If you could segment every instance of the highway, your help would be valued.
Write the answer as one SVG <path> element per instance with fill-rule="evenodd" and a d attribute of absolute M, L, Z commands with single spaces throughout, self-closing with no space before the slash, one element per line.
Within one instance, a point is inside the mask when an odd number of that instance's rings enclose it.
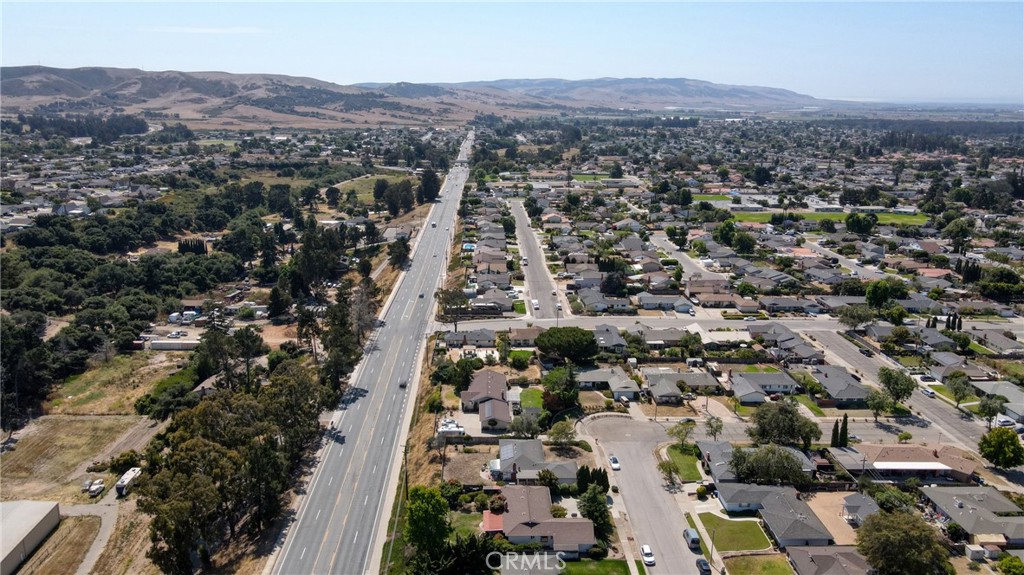
<path fill-rule="evenodd" d="M 527 257 L 528 265 L 522 267 L 525 277 L 526 294 L 524 298 L 527 303 L 527 313 L 534 318 L 543 319 L 556 318 L 556 307 L 557 297 L 551 294 L 557 288 L 546 266 L 546 262 L 543 251 L 536 235 L 530 226 L 529 218 L 521 201 L 509 201 L 509 205 L 516 222 L 516 234 L 521 256 Z M 537 299 L 539 303 L 539 311 L 532 308 L 531 299 Z"/>
<path fill-rule="evenodd" d="M 415 397 L 417 366 L 434 303 L 433 294 L 441 281 L 462 190 L 469 174 L 469 167 L 457 166 L 452 168 L 445 180 L 439 200 L 416 238 L 411 264 L 398 284 L 381 318 L 384 322 L 368 343 L 364 357 L 352 375 L 350 388 L 331 418 L 333 426 L 295 518 L 286 531 L 284 543 L 271 572 L 284 575 L 362 574 L 371 570 L 371 554 L 383 544 L 375 540 L 381 520 L 386 522 L 390 507 L 384 504 L 394 490 L 388 478 L 399 471 L 394 464 L 406 431 L 403 424 L 410 397 Z M 460 151 L 460 160 L 467 160 L 473 137 L 471 132 Z M 398 385 L 403 381 L 410 383 L 405 389 Z"/>

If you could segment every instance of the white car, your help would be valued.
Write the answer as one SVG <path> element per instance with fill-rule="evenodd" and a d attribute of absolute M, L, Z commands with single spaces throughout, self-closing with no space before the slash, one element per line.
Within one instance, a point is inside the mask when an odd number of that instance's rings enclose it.
<path fill-rule="evenodd" d="M 922 393 L 928 397 L 933 398 L 936 396 L 936 392 L 929 388 L 922 388 Z"/>
<path fill-rule="evenodd" d="M 613 455 L 609 458 L 611 469 L 616 471 L 621 470 L 621 464 L 616 456 Z"/>
<path fill-rule="evenodd" d="M 1011 427 L 1015 425 L 1014 420 L 1004 415 L 998 415 L 995 420 L 997 426 L 1004 427 Z"/>
<path fill-rule="evenodd" d="M 648 545 L 643 545 L 641 548 L 641 552 L 642 558 L 644 565 L 651 566 L 655 565 L 655 559 L 652 548 Z"/>

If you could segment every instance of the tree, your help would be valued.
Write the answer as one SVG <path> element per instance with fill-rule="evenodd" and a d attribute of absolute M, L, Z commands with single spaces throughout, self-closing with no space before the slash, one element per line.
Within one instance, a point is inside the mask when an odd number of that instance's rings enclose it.
<path fill-rule="evenodd" d="M 705 420 L 705 428 L 708 434 L 712 437 L 713 441 L 717 441 L 717 437 L 720 435 L 724 428 L 723 420 L 719 417 L 711 415 Z"/>
<path fill-rule="evenodd" d="M 949 375 L 946 381 L 945 386 L 952 396 L 956 404 L 957 410 L 961 403 L 973 395 L 973 388 L 966 374 L 961 371 L 956 371 Z"/>
<path fill-rule="evenodd" d="M 941 234 L 943 238 L 949 239 L 954 249 L 954 253 L 960 253 L 965 246 L 969 241 L 975 227 L 975 222 L 973 218 L 967 217 L 962 217 L 953 220 L 943 228 Z"/>
<path fill-rule="evenodd" d="M 375 201 L 380 201 L 384 199 L 389 185 L 388 180 L 381 178 L 376 180 L 375 179 L 373 190 L 373 197 Z"/>
<path fill-rule="evenodd" d="M 601 486 L 595 484 L 589 486 L 585 492 L 578 497 L 578 509 L 583 517 L 589 519 L 594 523 L 595 535 L 599 541 L 608 542 L 614 530 L 614 525 L 606 499 L 606 495 Z"/>
<path fill-rule="evenodd" d="M 544 408 L 553 413 L 578 405 L 579 387 L 571 364 L 564 368 L 557 368 L 551 371 L 543 378 L 541 382 L 545 390 L 544 395 Z"/>
<path fill-rule="evenodd" d="M 535 343 L 537 347 L 543 354 L 567 360 L 577 364 L 585 363 L 598 353 L 599 349 L 593 332 L 577 327 L 555 327 L 546 330 L 536 337 Z"/>
<path fill-rule="evenodd" d="M 677 441 L 678 446 L 681 448 L 685 447 L 690 436 L 695 428 L 696 424 L 694 423 L 679 422 L 668 429 L 666 433 Z"/>
<path fill-rule="evenodd" d="M 909 442 L 912 438 L 912 433 L 905 431 L 899 433 L 897 438 L 899 443 L 905 443 Z"/>
<path fill-rule="evenodd" d="M 901 403 L 911 397 L 918 384 L 907 374 L 896 369 L 883 367 L 879 369 L 878 378 L 881 385 L 895 403 Z"/>
<path fill-rule="evenodd" d="M 858 550 L 879 575 L 916 575 L 945 573 L 945 564 L 948 554 L 938 540 L 937 531 L 925 522 L 922 517 L 914 513 L 900 512 L 890 513 L 882 512 L 869 515 L 857 532 L 857 546 Z"/>
<path fill-rule="evenodd" d="M 865 294 L 867 305 L 875 309 L 880 309 L 891 299 L 892 295 L 889 283 L 881 280 L 868 283 Z"/>
<path fill-rule="evenodd" d="M 1024 562 L 1018 557 L 1014 555 L 1007 555 L 999 561 L 999 571 L 1004 575 L 1024 575 Z"/>
<path fill-rule="evenodd" d="M 448 504 L 439 489 L 420 486 L 415 486 L 410 489 L 408 494 L 407 523 L 405 529 L 406 541 L 418 549 L 426 549 L 439 548 L 446 542 L 451 531 L 451 526 L 448 520 Z"/>
<path fill-rule="evenodd" d="M 848 417 L 848 416 L 845 412 L 842 421 L 840 428 L 839 437 L 839 447 L 849 447 Z"/>
<path fill-rule="evenodd" d="M 408 239 L 403 237 L 398 239 L 390 244 L 388 245 L 389 261 L 390 265 L 394 267 L 401 267 L 408 263 L 411 250 Z"/>
<path fill-rule="evenodd" d="M 657 465 L 657 467 L 665 482 L 671 485 L 676 485 L 675 477 L 679 474 L 679 467 L 675 462 L 669 459 L 660 461 Z"/>
<path fill-rule="evenodd" d="M 889 411 L 892 405 L 892 399 L 887 393 L 873 388 L 868 394 L 866 398 L 866 406 L 872 411 L 875 421 L 877 422 L 879 414 Z"/>
<path fill-rule="evenodd" d="M 441 190 L 441 182 L 436 172 L 431 169 L 426 169 L 421 176 L 420 183 L 424 198 L 428 202 L 434 202 L 439 195 Z"/>
<path fill-rule="evenodd" d="M 803 445 L 805 449 L 809 448 L 811 443 L 821 437 L 822 431 L 817 424 L 804 416 L 798 411 L 795 402 L 786 401 L 763 404 L 758 407 L 752 418 L 753 425 L 747 429 L 747 433 L 755 443 L 760 444 Z"/>
<path fill-rule="evenodd" d="M 845 221 L 847 229 L 852 233 L 860 235 L 869 235 L 877 222 L 877 217 L 873 214 L 867 214 L 851 213 L 846 217 Z"/>
<path fill-rule="evenodd" d="M 496 345 L 499 357 L 499 362 L 504 365 L 507 364 L 510 351 L 511 351 L 511 345 L 509 336 L 509 332 L 502 331 L 497 333 Z"/>
<path fill-rule="evenodd" d="M 740 232 L 735 235 L 733 239 L 733 247 L 738 254 L 752 254 L 757 244 L 756 240 L 751 234 L 744 232 Z"/>
<path fill-rule="evenodd" d="M 894 487 L 882 487 L 873 493 L 873 497 L 880 508 L 886 512 L 908 512 L 912 510 L 915 503 L 915 497 L 911 494 Z"/>
<path fill-rule="evenodd" d="M 996 467 L 1006 469 L 1019 466 L 1024 464 L 1024 446 L 1013 429 L 1008 427 L 995 427 L 982 436 L 979 442 L 979 452 L 982 456 Z"/>
<path fill-rule="evenodd" d="M 576 440 L 576 432 L 572 422 L 563 420 L 556 423 L 549 429 L 548 434 L 549 439 L 562 448 Z"/>
<path fill-rule="evenodd" d="M 795 455 L 786 449 L 777 445 L 768 444 L 752 450 L 740 449 L 733 449 L 729 464 L 736 475 L 744 482 L 763 484 L 785 484 L 804 485 L 809 482 L 808 476 L 802 469 L 802 465 Z"/>
<path fill-rule="evenodd" d="M 840 308 L 837 313 L 837 318 L 839 323 L 853 330 L 857 330 L 866 325 L 872 323 L 875 319 L 875 313 L 871 308 L 865 305 L 848 305 Z"/>
<path fill-rule="evenodd" d="M 613 164 L 609 172 L 610 178 L 615 179 L 619 179 L 623 177 L 623 171 L 622 167 L 620 163 L 616 161 Z"/>
<path fill-rule="evenodd" d="M 523 438 L 534 439 L 540 434 L 541 430 L 536 418 L 532 416 L 521 416 L 513 419 L 508 428 L 509 432 L 516 437 Z"/>
<path fill-rule="evenodd" d="M 1007 400 L 1001 396 L 984 396 L 980 401 L 978 405 L 977 412 L 981 417 L 985 419 L 989 430 L 991 428 L 993 419 L 1002 412 L 1003 405 Z"/>
<path fill-rule="evenodd" d="M 292 304 L 292 298 L 287 292 L 276 286 L 270 292 L 268 307 L 268 317 L 273 318 L 284 314 L 288 312 Z"/>
<path fill-rule="evenodd" d="M 458 333 L 458 321 L 462 311 L 468 306 L 468 299 L 464 292 L 458 288 L 452 288 L 448 289 L 440 289 L 435 292 L 435 299 L 437 300 L 442 318 L 453 321 L 454 325 L 454 330 Z"/>
<path fill-rule="evenodd" d="M 329 207 L 333 208 L 337 208 L 339 204 L 340 196 L 340 191 L 337 187 L 331 186 L 325 190 L 326 203 Z"/>
<path fill-rule="evenodd" d="M 840 447 L 839 438 L 839 420 L 836 420 L 834 423 L 830 440 L 830 447 Z"/>

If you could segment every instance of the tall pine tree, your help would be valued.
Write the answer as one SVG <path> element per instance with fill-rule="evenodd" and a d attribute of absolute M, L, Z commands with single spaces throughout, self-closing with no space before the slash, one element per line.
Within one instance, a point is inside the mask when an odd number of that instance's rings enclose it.
<path fill-rule="evenodd" d="M 839 447 L 849 447 L 848 419 L 848 415 L 844 413 L 839 433 Z"/>

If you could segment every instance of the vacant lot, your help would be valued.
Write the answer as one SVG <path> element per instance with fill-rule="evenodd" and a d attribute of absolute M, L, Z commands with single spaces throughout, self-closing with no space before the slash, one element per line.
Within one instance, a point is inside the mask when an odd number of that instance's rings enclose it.
<path fill-rule="evenodd" d="M 730 573 L 740 573 L 746 575 L 792 575 L 794 572 L 789 563 L 786 557 L 780 554 L 774 554 L 772 555 L 766 555 L 748 556 L 725 559 L 726 571 Z"/>
<path fill-rule="evenodd" d="M 152 386 L 175 370 L 178 362 L 187 356 L 183 353 L 170 353 L 141 352 L 130 355 L 118 355 L 108 362 L 99 364 L 82 374 L 71 377 L 55 388 L 46 407 L 48 414 L 134 414 L 134 404 L 137 399 L 151 390 Z"/>
<path fill-rule="evenodd" d="M 101 521 L 99 517 L 90 516 L 63 517 L 59 526 L 33 554 L 18 572 L 24 575 L 61 575 L 75 572 L 99 531 Z"/>
<path fill-rule="evenodd" d="M 693 417 L 697 415 L 697 411 L 688 404 L 671 405 L 665 404 L 656 405 L 652 403 L 639 403 L 640 407 L 645 416 L 652 417 Z"/>
<path fill-rule="evenodd" d="M 157 574 L 160 572 L 152 562 L 144 556 L 150 544 L 148 529 L 151 518 L 137 509 L 137 500 L 132 496 L 118 505 L 118 515 L 114 530 L 108 543 L 98 559 L 93 571 L 97 575 Z"/>
<path fill-rule="evenodd" d="M 406 176 L 371 175 L 357 178 L 340 183 L 335 186 L 340 190 L 343 199 L 351 189 L 357 193 L 357 198 L 360 204 L 374 204 L 373 191 L 375 183 L 378 179 L 384 179 L 391 185 L 397 184 L 403 180 L 408 179 L 413 183 L 415 188 L 418 183 L 417 179 Z"/>
<path fill-rule="evenodd" d="M 89 474 L 84 471 L 91 461 L 109 458 L 112 446 L 129 444 L 140 450 L 144 443 L 139 446 L 127 441 L 129 435 L 139 435 L 148 438 L 148 420 L 140 416 L 44 416 L 34 421 L 20 433 L 14 450 L 0 457 L 0 466 L 3 470 L 3 481 L 0 487 L 0 500 L 25 499 L 51 499 L 66 504 L 90 501 L 87 495 L 80 492 L 81 483 L 86 477 L 99 478 L 101 474 Z M 104 477 L 110 486 L 117 478 L 107 473 Z"/>
<path fill-rule="evenodd" d="M 444 480 L 456 479 L 463 484 L 492 484 L 480 474 L 489 461 L 498 457 L 498 445 L 476 445 L 468 447 L 470 452 L 465 452 L 463 447 L 451 446 L 447 448 L 447 460 L 444 471 Z"/>
<path fill-rule="evenodd" d="M 735 551 L 760 550 L 769 547 L 770 542 L 759 525 L 757 520 L 729 520 L 712 513 L 701 513 L 699 517 L 707 532 L 715 532 L 715 537 L 713 543 L 714 549 L 720 552 Z"/>

